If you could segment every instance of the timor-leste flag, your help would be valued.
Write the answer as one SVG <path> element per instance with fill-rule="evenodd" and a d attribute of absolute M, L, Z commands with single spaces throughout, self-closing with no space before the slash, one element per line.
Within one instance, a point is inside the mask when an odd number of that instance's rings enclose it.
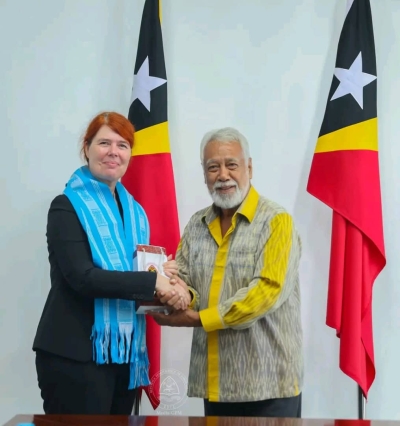
<path fill-rule="evenodd" d="M 173 170 L 170 151 L 167 114 L 167 79 L 164 59 L 159 0 L 145 0 L 140 30 L 134 75 L 131 103 L 128 117 L 136 129 L 131 162 L 123 179 L 123 183 L 127 189 L 143 207 L 148 217 L 150 225 L 150 244 L 166 247 L 167 254 L 175 254 L 180 237 Z M 147 316 L 147 329 L 146 334 L 150 365 L 150 379 L 153 383 L 145 390 L 154 409 L 159 405 L 160 389 L 160 364 L 161 330 L 152 318 Z"/>
<path fill-rule="evenodd" d="M 374 281 L 386 264 L 383 231 L 378 153 L 377 122 L 377 74 L 372 20 L 369 0 L 353 0 L 347 2 L 347 12 L 338 44 L 335 69 L 324 116 L 313 159 L 307 188 L 308 192 L 330 207 L 333 211 L 329 281 L 326 324 L 335 329 L 340 340 L 340 367 L 343 372 L 358 383 L 366 398 L 375 376 L 372 318 L 372 293 Z"/>

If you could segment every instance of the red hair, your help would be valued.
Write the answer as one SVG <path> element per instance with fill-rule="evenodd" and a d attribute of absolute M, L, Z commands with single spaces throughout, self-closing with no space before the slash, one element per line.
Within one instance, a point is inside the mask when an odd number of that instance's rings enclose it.
<path fill-rule="evenodd" d="M 89 123 L 82 141 L 81 154 L 86 161 L 89 161 L 85 153 L 85 147 L 88 146 L 89 147 L 100 128 L 104 125 L 108 126 L 111 130 L 118 134 L 125 140 L 129 143 L 131 148 L 133 147 L 134 143 L 134 127 L 128 119 L 122 115 L 116 112 L 102 112 L 93 118 L 91 122 Z"/>

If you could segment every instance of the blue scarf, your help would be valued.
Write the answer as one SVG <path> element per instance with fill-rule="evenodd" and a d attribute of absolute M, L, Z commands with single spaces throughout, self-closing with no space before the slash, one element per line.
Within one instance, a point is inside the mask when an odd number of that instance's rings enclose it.
<path fill-rule="evenodd" d="M 68 182 L 64 192 L 71 202 L 88 237 L 94 263 L 96 267 L 106 270 L 127 271 L 135 271 L 134 257 L 137 244 L 149 244 L 149 224 L 144 210 L 132 197 L 121 183 L 117 183 L 116 188 L 123 211 L 124 222 L 123 222 L 116 202 L 108 186 L 94 178 L 86 165 L 75 171 Z M 149 385 L 148 369 L 149 365 L 146 343 L 146 327 L 144 315 L 136 315 L 135 301 L 116 299 L 95 299 L 94 304 L 95 319 L 92 331 L 93 349 L 93 359 L 98 364 L 105 364 L 110 362 L 110 355 L 112 363 L 130 363 L 130 374 L 129 389 Z"/>

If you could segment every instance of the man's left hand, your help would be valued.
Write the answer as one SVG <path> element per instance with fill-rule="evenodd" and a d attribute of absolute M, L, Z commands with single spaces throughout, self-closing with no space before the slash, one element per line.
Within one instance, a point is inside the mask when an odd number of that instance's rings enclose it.
<path fill-rule="evenodd" d="M 178 275 L 179 269 L 176 261 L 172 259 L 172 255 L 169 255 L 166 262 L 162 264 L 164 273 L 169 279 L 170 277 Z"/>
<path fill-rule="evenodd" d="M 198 312 L 191 309 L 187 309 L 183 311 L 175 311 L 168 315 L 156 312 L 147 311 L 147 314 L 153 317 L 157 324 L 164 326 L 179 327 L 200 327 L 202 326 L 199 314 Z"/>

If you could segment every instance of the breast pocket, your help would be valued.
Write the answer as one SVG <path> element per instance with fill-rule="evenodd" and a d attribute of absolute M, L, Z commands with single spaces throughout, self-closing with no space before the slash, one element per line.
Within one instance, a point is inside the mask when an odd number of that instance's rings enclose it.
<path fill-rule="evenodd" d="M 230 249 L 228 258 L 227 265 L 233 272 L 237 271 L 239 273 L 241 269 L 245 269 L 248 272 L 254 270 L 256 262 L 256 253 L 255 249 L 250 249 L 241 247 L 243 248 Z"/>
<path fill-rule="evenodd" d="M 190 253 L 190 263 L 191 267 L 199 267 L 200 269 L 213 268 L 214 266 L 216 251 L 216 249 L 210 246 L 198 245 L 194 244 L 191 248 Z"/>
<path fill-rule="evenodd" d="M 256 265 L 256 254 L 253 248 L 239 247 L 230 249 L 225 271 L 224 282 L 226 285 L 223 292 L 223 300 L 234 296 L 237 291 L 249 285 L 254 276 Z"/>

